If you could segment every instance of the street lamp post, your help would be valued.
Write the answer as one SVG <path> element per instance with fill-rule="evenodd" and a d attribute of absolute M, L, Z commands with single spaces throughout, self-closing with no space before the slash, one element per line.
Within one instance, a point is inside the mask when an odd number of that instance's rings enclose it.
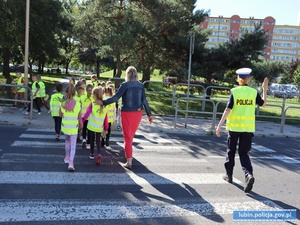
<path fill-rule="evenodd" d="M 26 0 L 26 19 L 25 36 L 25 52 L 24 69 L 24 78 L 25 86 L 28 86 L 28 60 L 29 42 L 29 24 L 30 6 L 30 0 Z M 29 99 L 28 98 L 28 89 L 25 89 L 25 100 Z"/>
<path fill-rule="evenodd" d="M 189 98 L 190 92 L 190 82 L 191 72 L 192 56 L 193 52 L 194 54 L 194 49 L 195 35 L 193 32 L 190 36 L 190 40 L 189 53 L 189 58 L 188 75 L 188 83 L 187 92 L 187 96 L 188 97 L 186 98 Z M 188 112 L 185 113 L 185 128 L 187 128 L 187 122 Z M 186 111 L 188 110 L 188 99 L 187 100 L 186 103 Z"/>

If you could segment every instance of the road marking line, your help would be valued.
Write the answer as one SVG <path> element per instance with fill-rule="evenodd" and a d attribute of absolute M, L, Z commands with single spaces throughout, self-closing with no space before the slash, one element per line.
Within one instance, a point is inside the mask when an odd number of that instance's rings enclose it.
<path fill-rule="evenodd" d="M 284 155 L 273 155 L 275 156 L 271 156 L 274 158 L 282 161 L 286 163 L 293 164 L 299 164 L 300 162 L 300 161 L 294 158 L 289 157 Z"/>
<path fill-rule="evenodd" d="M 167 139 L 158 137 L 154 138 L 148 138 L 142 137 L 144 138 L 135 138 L 134 137 L 133 142 L 142 143 L 154 143 L 152 144 L 161 143 L 167 143 L 176 144 L 180 143 L 177 140 L 173 139 Z M 20 138 L 24 138 L 31 139 L 29 138 L 36 139 L 48 139 L 53 140 L 55 139 L 54 135 L 40 134 L 22 134 L 21 133 Z M 114 136 L 110 137 L 110 140 L 116 142 L 123 142 L 123 137 L 112 137 Z M 65 139 L 65 138 L 62 134 L 61 139 Z"/>
<path fill-rule="evenodd" d="M 8 162 L 31 163 L 39 163 L 37 164 L 46 163 L 52 164 L 54 163 L 59 164 L 63 164 L 64 155 L 36 154 L 11 153 L 4 153 L 1 158 L 0 162 Z M 208 161 L 202 158 L 193 158 L 179 157 L 181 158 L 176 157 L 172 158 L 168 157 L 160 157 L 161 165 L 165 166 L 170 165 L 174 166 L 174 163 L 182 163 L 186 164 L 187 163 L 207 163 Z M 144 154 L 136 154 L 134 158 L 143 164 L 148 165 L 157 165 L 157 162 L 154 160 L 149 160 L 149 156 L 145 156 Z M 86 164 L 90 165 L 91 163 L 87 156 L 80 155 L 76 155 L 76 162 L 80 161 L 79 164 Z M 103 158 L 102 163 L 104 163 L 106 158 L 110 160 L 109 164 L 111 165 L 113 164 L 111 160 L 118 161 L 122 161 L 124 158 L 123 154 L 122 156 L 102 156 Z"/>
<path fill-rule="evenodd" d="M 135 173 L 131 172 L 123 173 L 97 173 L 77 172 L 73 173 L 67 172 L 46 172 L 24 171 L 0 171 L 0 183 L 3 184 L 69 184 L 92 185 L 161 185 L 180 184 L 184 183 L 189 184 L 223 184 L 227 182 L 222 179 L 223 174 L 217 173 Z M 242 182 L 234 178 L 234 183 L 242 184 Z"/>
<path fill-rule="evenodd" d="M 94 201 L 74 201 L 70 200 L 66 201 L 49 200 L 23 201 L 9 201 L 5 200 L 0 202 L 0 222 L 37 221 L 69 221 L 82 220 L 121 219 L 154 218 L 179 217 L 179 216 L 184 217 L 216 215 L 230 215 L 235 210 L 251 209 L 262 210 L 273 210 L 280 209 L 280 207 L 270 200 L 256 201 L 258 200 L 248 200 L 242 201 L 232 200 L 218 202 L 216 199 L 214 202 L 184 202 L 152 201 Z"/>
<path fill-rule="evenodd" d="M 134 151 L 158 151 L 158 149 L 164 149 L 160 151 L 167 152 L 185 152 L 194 153 L 194 151 L 184 146 L 163 145 L 167 143 L 163 143 L 155 144 L 148 142 L 144 142 L 143 145 L 134 145 Z M 53 140 L 53 142 L 39 141 L 16 141 L 10 146 L 15 147 L 21 147 L 40 148 L 62 148 L 66 145 L 63 141 L 59 142 Z M 119 145 L 110 145 L 111 148 L 117 150 L 123 150 L 123 142 L 119 142 L 118 141 Z M 77 143 L 77 146 L 81 146 L 81 143 Z M 152 145 L 145 145 L 146 143 Z"/>
<path fill-rule="evenodd" d="M 282 155 L 273 155 L 269 156 L 258 156 L 254 157 L 250 156 L 251 159 L 262 159 L 275 160 L 279 160 L 286 163 L 293 164 L 299 164 L 300 162 L 298 159 L 299 158 L 294 158 Z M 211 155 L 212 156 L 207 156 L 208 158 L 219 159 L 225 159 L 225 156 L 221 156 Z M 239 156 L 234 157 L 238 159 L 239 159 Z"/>
<path fill-rule="evenodd" d="M 252 149 L 254 149 L 260 152 L 262 152 L 275 153 L 276 151 L 272 149 L 270 149 L 260 145 L 256 145 L 254 142 L 252 145 Z"/>

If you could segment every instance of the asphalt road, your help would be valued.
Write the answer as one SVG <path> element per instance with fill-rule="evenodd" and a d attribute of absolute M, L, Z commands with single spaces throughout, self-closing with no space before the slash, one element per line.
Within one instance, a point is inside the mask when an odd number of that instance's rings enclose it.
<path fill-rule="evenodd" d="M 88 158 L 89 152 L 78 144 L 75 162 L 76 173 L 67 172 L 67 165 L 63 163 L 64 153 L 64 141 L 59 142 L 55 141 L 52 129 L 41 129 L 13 126 L 0 126 L 0 224 L 151 224 L 214 224 L 218 223 L 229 224 L 260 224 L 260 221 L 240 222 L 233 221 L 233 210 L 254 210 L 297 209 L 298 219 L 288 224 L 299 224 L 300 194 L 299 190 L 300 182 L 300 140 L 295 139 L 279 138 L 255 137 L 251 154 L 254 170 L 255 182 L 253 190 L 249 195 L 243 192 L 244 179 L 238 157 L 236 159 L 236 165 L 234 175 L 234 184 L 228 184 L 222 180 L 224 157 L 226 146 L 226 137 L 202 136 L 156 133 L 149 134 L 139 132 L 136 136 L 134 142 L 134 166 L 132 171 L 126 170 L 119 164 L 124 161 L 124 154 L 122 150 L 122 137 L 120 132 L 113 132 L 111 140 L 111 149 L 102 151 L 103 159 L 101 165 L 97 166 Z M 285 224 L 288 222 L 272 222 L 272 224 Z"/>

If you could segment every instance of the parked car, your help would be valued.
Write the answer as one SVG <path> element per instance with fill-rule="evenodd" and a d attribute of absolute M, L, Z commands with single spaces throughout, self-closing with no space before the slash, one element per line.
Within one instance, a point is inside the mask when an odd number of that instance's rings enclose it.
<path fill-rule="evenodd" d="M 284 88 L 286 95 L 287 93 L 287 98 L 293 98 L 299 96 L 299 91 L 295 85 L 287 84 L 284 84 L 280 85 Z"/>
<path fill-rule="evenodd" d="M 271 87 L 270 85 L 267 91 L 267 95 L 271 95 L 275 97 L 283 98 L 285 94 L 286 94 L 284 89 L 283 88 L 279 86 L 275 86 L 271 85 Z"/>

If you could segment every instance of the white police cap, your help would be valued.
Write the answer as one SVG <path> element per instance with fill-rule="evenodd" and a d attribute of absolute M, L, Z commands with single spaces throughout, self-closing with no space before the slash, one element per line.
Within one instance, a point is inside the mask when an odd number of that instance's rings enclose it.
<path fill-rule="evenodd" d="M 240 78 L 243 78 L 250 77 L 250 73 L 252 72 L 252 69 L 248 68 L 243 68 L 236 70 L 236 72 Z"/>

